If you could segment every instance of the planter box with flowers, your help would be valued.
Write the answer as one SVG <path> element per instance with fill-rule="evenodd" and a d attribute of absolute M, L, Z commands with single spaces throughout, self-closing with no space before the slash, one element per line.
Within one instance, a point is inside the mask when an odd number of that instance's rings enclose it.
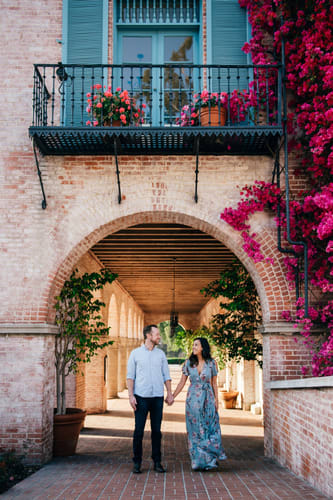
<path fill-rule="evenodd" d="M 86 122 L 86 125 L 99 126 L 123 126 L 138 125 L 143 123 L 144 111 L 146 105 L 142 103 L 141 108 L 137 105 L 135 99 L 129 96 L 128 91 L 118 88 L 112 94 L 111 87 L 105 88 L 103 89 L 101 84 L 95 84 L 92 88 L 92 92 L 87 93 L 87 101 L 88 105 L 86 111 L 91 115 L 91 119 Z"/>
<path fill-rule="evenodd" d="M 249 92 L 245 90 L 241 91 L 237 90 L 232 91 L 230 95 L 225 92 L 217 93 L 210 93 L 205 89 L 199 94 L 195 94 L 193 103 L 183 106 L 180 119 L 176 122 L 182 126 L 224 126 L 226 122 L 229 113 L 230 123 L 235 124 L 244 121 L 249 117 L 251 111 L 251 107 L 255 106 L 256 102 L 255 94 L 250 90 Z"/>

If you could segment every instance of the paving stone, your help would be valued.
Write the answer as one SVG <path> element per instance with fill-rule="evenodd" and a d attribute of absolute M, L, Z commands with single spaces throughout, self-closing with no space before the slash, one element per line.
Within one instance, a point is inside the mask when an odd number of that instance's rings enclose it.
<path fill-rule="evenodd" d="M 326 498 L 308 484 L 264 456 L 263 451 L 263 430 L 261 416 L 238 410 L 220 410 L 223 442 L 229 459 L 220 464 L 217 471 L 197 472 L 192 471 L 188 454 L 184 412 L 186 393 L 181 393 L 172 407 L 165 407 L 162 429 L 163 437 L 163 464 L 168 469 L 166 474 L 154 473 L 151 458 L 150 422 L 147 422 L 143 446 L 142 474 L 138 475 L 132 473 L 132 437 L 134 426 L 133 412 L 129 407 L 126 390 L 120 394 L 118 399 L 109 400 L 107 413 L 100 415 L 88 415 L 78 443 L 77 454 L 72 457 L 55 459 L 38 471 L 2 495 L 2 499 L 35 500 L 220 500 L 275 500 L 279 499 L 298 500 L 303 499 L 322 500 Z"/>

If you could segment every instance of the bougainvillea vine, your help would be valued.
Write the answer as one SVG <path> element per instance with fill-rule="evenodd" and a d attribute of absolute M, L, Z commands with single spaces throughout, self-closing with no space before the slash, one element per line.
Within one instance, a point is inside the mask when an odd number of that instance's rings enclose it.
<path fill-rule="evenodd" d="M 240 5 L 247 8 L 252 29 L 252 38 L 243 48 L 244 52 L 251 53 L 253 64 L 268 64 L 281 55 L 281 41 L 283 36 L 285 49 L 286 84 L 290 96 L 288 104 L 287 129 L 289 137 L 289 152 L 297 158 L 297 166 L 294 173 L 305 180 L 306 189 L 294 193 L 290 204 L 290 235 L 292 239 L 306 241 L 308 246 L 309 278 L 313 292 L 320 292 L 320 299 L 309 308 L 309 315 L 305 317 L 303 300 L 299 299 L 296 305 L 296 323 L 301 324 L 304 341 L 312 350 L 312 376 L 333 375 L 333 175 L 333 4 L 328 0 L 239 0 Z M 241 200 L 236 208 L 226 208 L 220 217 L 242 233 L 245 251 L 257 262 L 265 260 L 255 235 L 251 231 L 249 218 L 253 213 L 269 209 L 276 212 L 280 203 L 281 215 L 274 220 L 285 232 L 286 216 L 283 194 L 275 184 L 256 181 L 254 185 L 243 188 Z M 287 280 L 294 282 L 296 258 L 286 254 L 284 258 Z M 319 343 L 311 334 L 312 327 L 318 323 L 325 332 Z M 285 320 L 294 320 L 289 312 L 283 314 Z M 304 249 L 293 245 L 295 253 L 301 253 Z"/>

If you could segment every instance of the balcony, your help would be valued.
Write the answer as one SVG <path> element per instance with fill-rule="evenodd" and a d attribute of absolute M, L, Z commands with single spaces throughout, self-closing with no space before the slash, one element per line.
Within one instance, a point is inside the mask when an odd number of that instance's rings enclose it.
<path fill-rule="evenodd" d="M 280 65 L 251 65 L 235 66 L 178 64 L 164 65 L 65 65 L 39 64 L 34 66 L 33 107 L 33 120 L 28 132 L 43 155 L 194 155 L 266 155 L 275 150 L 282 132 L 282 90 L 281 69 Z M 114 94 L 117 88 L 128 92 L 128 99 L 144 112 L 135 120 L 132 113 L 126 124 L 103 114 L 103 107 L 99 111 L 98 120 L 93 114 L 93 104 L 104 98 L 101 94 L 105 91 Z M 213 124 L 213 106 L 198 102 L 192 110 L 197 97 L 202 91 L 223 95 L 223 103 L 219 96 L 218 109 L 225 108 L 226 122 L 221 122 L 222 113 L 218 113 L 218 122 Z M 204 124 L 202 116 L 205 107 L 209 122 Z"/>

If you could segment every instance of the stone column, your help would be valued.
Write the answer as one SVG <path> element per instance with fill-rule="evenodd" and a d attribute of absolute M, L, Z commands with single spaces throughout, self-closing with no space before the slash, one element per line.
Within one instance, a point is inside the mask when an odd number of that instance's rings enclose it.
<path fill-rule="evenodd" d="M 255 403 L 255 361 L 247 361 L 243 359 L 241 362 L 242 368 L 242 381 L 243 389 L 242 387 L 243 397 L 242 406 L 243 410 L 250 410 L 251 404 Z"/>
<path fill-rule="evenodd" d="M 107 389 L 107 398 L 113 398 L 117 397 L 118 393 L 118 362 L 119 338 L 110 338 L 115 342 L 108 349 L 108 366 Z"/>
<path fill-rule="evenodd" d="M 128 340 L 127 338 L 120 338 L 118 353 L 118 392 L 120 392 L 124 390 L 126 386 L 127 363 L 127 349 L 126 344 Z"/>
<path fill-rule="evenodd" d="M 92 357 L 90 362 L 85 364 L 86 368 L 85 373 L 85 408 L 88 413 L 105 413 L 107 406 L 107 387 L 105 379 L 107 375 L 105 372 L 105 358 L 107 355 L 107 347 L 102 350 L 99 350 L 97 354 Z M 109 340 L 108 337 L 101 337 L 101 341 Z"/>
<path fill-rule="evenodd" d="M 13 450 L 17 453 L 25 456 L 30 463 L 42 464 L 51 459 L 53 442 L 53 411 L 55 398 L 54 336 L 57 332 L 57 327 L 49 324 L 0 324 L 0 448 L 4 450 Z"/>

